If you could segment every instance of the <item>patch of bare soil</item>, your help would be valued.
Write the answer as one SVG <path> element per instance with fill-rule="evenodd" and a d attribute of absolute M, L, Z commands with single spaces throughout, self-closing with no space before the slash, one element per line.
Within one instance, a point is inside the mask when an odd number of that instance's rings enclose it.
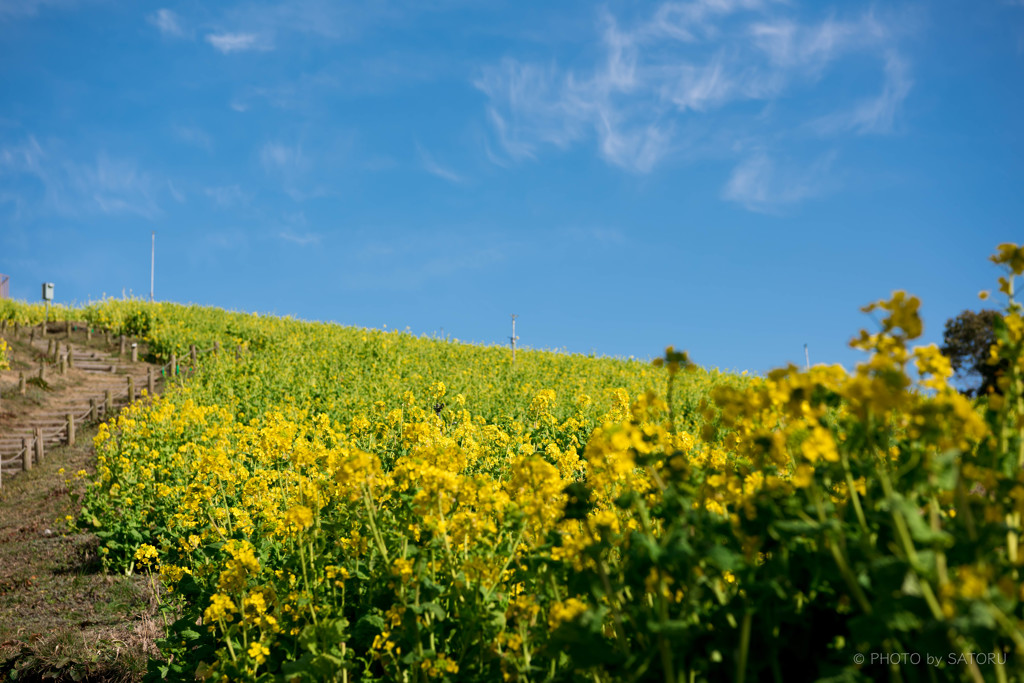
<path fill-rule="evenodd" d="M 150 577 L 103 574 L 98 558 L 96 538 L 88 534 L 69 533 L 64 516 L 77 514 L 76 494 L 85 480 L 74 480 L 74 472 L 90 469 L 94 459 L 91 443 L 95 428 L 85 431 L 77 446 L 52 450 L 42 465 L 9 480 L 0 491 L 0 680 L 140 681 L 149 657 L 158 653 L 153 642 L 163 634 Z"/>
<path fill-rule="evenodd" d="M 66 519 L 79 514 L 77 500 L 87 481 L 76 473 L 94 471 L 95 455 L 91 444 L 97 426 L 80 427 L 75 447 L 47 445 L 44 461 L 28 471 L 4 477 L 0 491 L 0 680 L 113 681 L 138 681 L 144 676 L 150 656 L 158 654 L 154 641 L 163 636 L 163 623 L 157 609 L 155 588 L 149 576 L 123 576 L 104 573 L 98 558 L 98 541 L 93 535 L 70 531 Z M 60 387 L 30 386 L 24 396 L 12 394 L 9 383 L 4 387 L 0 431 L 27 411 L 38 410 L 60 399 L 61 389 L 73 392 L 87 380 L 67 374 L 59 379 Z M 37 364 L 29 344 L 15 344 L 14 370 Z"/>

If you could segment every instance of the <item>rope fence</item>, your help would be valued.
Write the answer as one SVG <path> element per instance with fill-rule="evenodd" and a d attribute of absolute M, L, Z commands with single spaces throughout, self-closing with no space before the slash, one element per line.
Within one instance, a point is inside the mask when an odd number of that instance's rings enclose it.
<path fill-rule="evenodd" d="M 46 430 L 41 426 L 35 426 L 33 436 L 22 437 L 22 447 L 6 458 L 0 453 L 0 487 L 2 487 L 4 474 L 30 470 L 33 466 L 43 462 L 45 443 L 62 443 L 70 446 L 75 444 L 75 431 L 78 426 L 107 420 L 112 414 L 134 402 L 139 393 L 136 389 L 134 376 L 128 373 L 126 385 L 123 391 L 105 390 L 102 396 L 89 399 L 89 406 L 81 414 L 77 414 L 74 407 L 67 409 L 65 424 L 57 429 Z M 193 376 L 197 369 L 198 356 L 213 352 L 218 353 L 220 349 L 219 341 L 207 349 L 197 349 L 195 345 L 190 345 L 190 361 L 188 366 L 183 367 L 173 352 L 169 361 L 155 368 L 148 368 L 145 387 L 148 396 L 156 395 L 157 374 L 166 382 L 168 378 L 184 378 Z M 59 354 L 58 344 L 51 344 L 40 361 L 39 376 L 43 380 L 45 366 L 49 363 L 51 367 L 59 364 L 62 373 L 65 366 L 73 367 L 73 354 L 69 343 L 65 355 Z M 37 326 L 44 339 L 47 333 L 43 323 L 29 327 L 30 342 L 34 343 Z M 83 324 L 65 321 L 65 333 L 69 339 L 71 332 Z M 127 350 L 128 338 L 121 334 L 119 357 L 123 357 Z M 137 362 L 138 342 L 131 342 L 131 363 Z M 7 320 L 0 322 L 0 332 L 6 333 L 9 325 Z M 14 323 L 15 339 L 19 337 L 22 331 L 19 323 Z M 19 379 L 19 390 L 23 393 L 25 383 L 23 374 Z M 111 344 L 111 330 L 103 330 L 108 344 Z M 88 339 L 92 338 L 92 327 L 87 324 Z M 236 360 L 241 358 L 241 346 L 236 351 Z"/>

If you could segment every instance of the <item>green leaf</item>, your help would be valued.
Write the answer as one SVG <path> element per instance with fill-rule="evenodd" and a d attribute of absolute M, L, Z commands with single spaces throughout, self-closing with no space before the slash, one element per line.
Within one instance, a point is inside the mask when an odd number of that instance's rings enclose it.
<path fill-rule="evenodd" d="M 715 566 L 726 571 L 733 571 L 742 567 L 743 563 L 742 559 L 737 552 L 732 551 L 721 545 L 717 545 L 712 547 L 708 553 L 708 560 Z"/>
<path fill-rule="evenodd" d="M 915 542 L 926 545 L 939 545 L 943 547 L 952 547 L 954 541 L 952 536 L 945 531 L 932 529 L 926 521 L 920 509 L 909 501 L 902 498 L 898 498 L 893 501 L 895 510 L 905 518 L 912 537 Z"/>
<path fill-rule="evenodd" d="M 779 520 L 771 523 L 769 529 L 774 535 L 783 536 L 795 536 L 814 535 L 818 533 L 821 528 L 820 524 L 812 521 L 796 520 Z"/>

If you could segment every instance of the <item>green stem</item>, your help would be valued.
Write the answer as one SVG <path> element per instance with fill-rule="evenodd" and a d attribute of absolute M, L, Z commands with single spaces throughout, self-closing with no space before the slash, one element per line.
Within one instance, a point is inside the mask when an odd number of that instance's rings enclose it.
<path fill-rule="evenodd" d="M 740 641 L 740 648 L 738 660 L 738 669 L 736 675 L 736 683 L 745 683 L 746 672 L 749 650 L 751 631 L 753 613 L 749 610 L 745 612 L 741 628 Z"/>
<path fill-rule="evenodd" d="M 876 469 L 889 505 L 899 541 L 908 562 L 918 579 L 922 593 L 934 618 L 938 621 L 945 621 L 945 616 L 931 586 L 920 566 L 919 559 L 903 514 L 892 504 L 896 501 L 896 496 L 884 464 Z"/>
<path fill-rule="evenodd" d="M 491 595 L 498 585 L 504 572 L 514 558 L 517 550 L 524 535 L 526 527 L 524 522 L 523 527 L 515 540 L 512 548 L 501 569 L 498 573 L 490 587 L 485 590 L 484 597 L 485 602 L 489 600 Z"/>
<path fill-rule="evenodd" d="M 840 455 L 845 478 L 851 501 L 853 506 L 859 523 L 865 533 L 870 535 L 870 531 L 861 504 L 859 495 L 855 487 L 851 469 L 849 463 L 848 454 L 843 450 Z"/>
<path fill-rule="evenodd" d="M 628 649 L 626 636 L 618 604 L 618 600 L 613 591 L 603 560 L 599 556 L 595 561 L 602 584 L 607 595 L 612 611 L 614 628 L 616 633 L 619 648 L 624 651 Z M 593 543 L 598 544 L 599 540 L 590 525 L 589 520 L 585 520 L 584 524 Z"/>
<path fill-rule="evenodd" d="M 373 536 L 380 552 L 387 566 L 391 566 L 388 553 L 382 537 L 375 522 L 374 506 L 367 487 L 363 487 L 364 500 L 368 513 L 368 522 Z"/>
<path fill-rule="evenodd" d="M 871 604 L 852 571 L 840 547 L 841 538 L 833 538 L 833 534 L 825 533 L 825 541 L 844 580 L 857 601 L 862 611 L 866 614 L 873 614 L 873 609 Z M 817 483 L 812 481 L 810 490 L 818 515 L 818 522 L 823 525 L 826 523 L 826 515 Z"/>

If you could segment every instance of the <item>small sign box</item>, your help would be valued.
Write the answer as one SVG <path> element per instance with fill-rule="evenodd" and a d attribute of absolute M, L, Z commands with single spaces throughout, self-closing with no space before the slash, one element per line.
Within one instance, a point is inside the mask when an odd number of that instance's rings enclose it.
<path fill-rule="evenodd" d="M 53 300 L 54 292 L 54 283 L 48 282 L 42 284 L 42 300 L 49 302 Z"/>

